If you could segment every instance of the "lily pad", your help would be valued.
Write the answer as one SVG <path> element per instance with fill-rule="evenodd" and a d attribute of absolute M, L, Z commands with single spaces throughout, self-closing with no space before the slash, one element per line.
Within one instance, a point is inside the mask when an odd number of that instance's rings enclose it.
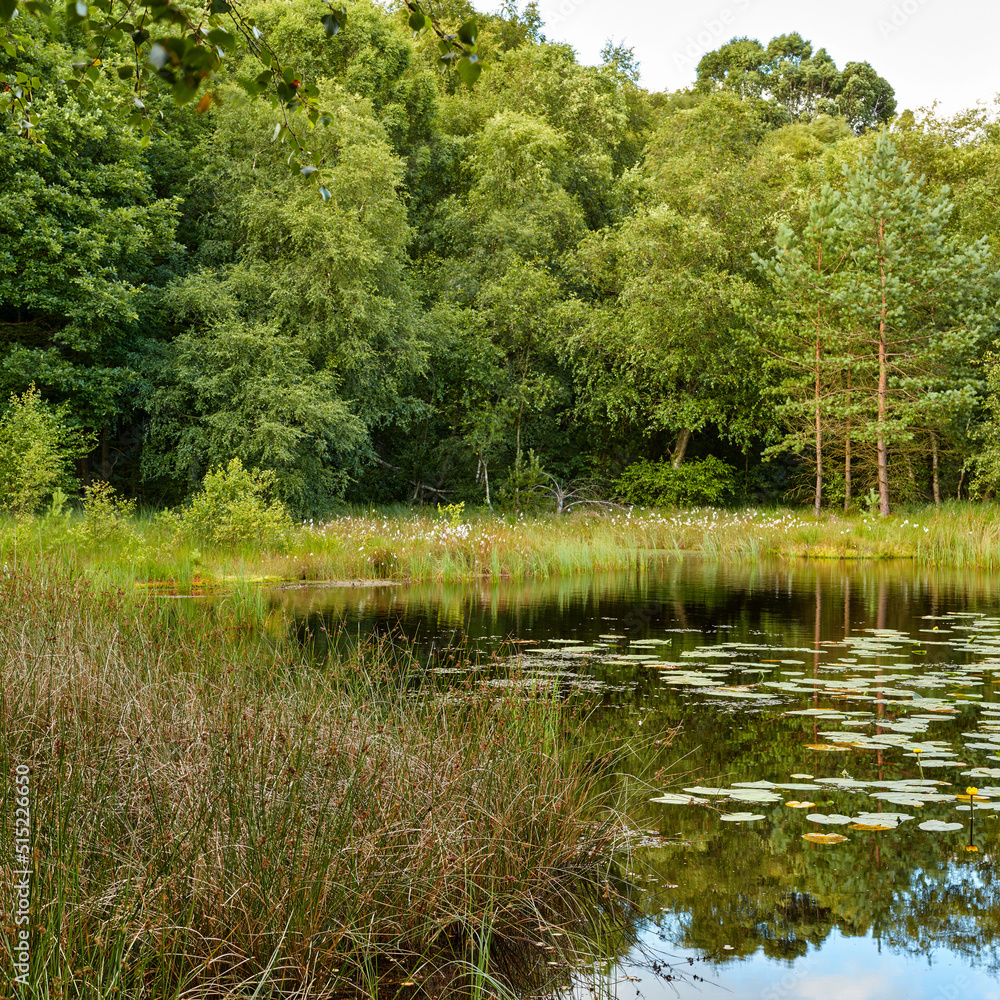
<path fill-rule="evenodd" d="M 918 825 L 919 829 L 929 832 L 946 832 L 964 829 L 964 824 L 960 823 L 945 822 L 937 820 L 928 820 Z"/>
<path fill-rule="evenodd" d="M 811 832 L 801 835 L 803 839 L 811 843 L 824 844 L 835 844 L 847 841 L 849 838 L 839 834 L 826 834 Z"/>
<path fill-rule="evenodd" d="M 916 794 L 909 794 L 897 792 L 885 792 L 883 793 L 873 793 L 872 797 L 895 804 L 913 807 L 921 807 L 926 800 Z"/>
<path fill-rule="evenodd" d="M 760 820 L 766 817 L 762 814 L 743 812 L 734 813 L 724 814 L 719 817 L 721 821 L 734 822 L 750 822 Z"/>
<path fill-rule="evenodd" d="M 810 814 L 805 818 L 810 821 L 824 825 L 847 825 L 852 822 L 852 818 L 841 814 Z"/>
<path fill-rule="evenodd" d="M 736 789 L 729 792 L 730 798 L 737 801 L 762 803 L 771 802 L 778 802 L 782 801 L 780 796 L 770 791 L 763 789 Z"/>
<path fill-rule="evenodd" d="M 666 793 L 662 795 L 648 800 L 653 803 L 665 804 L 688 805 L 709 805 L 708 800 L 694 797 L 695 796 L 673 793 Z"/>

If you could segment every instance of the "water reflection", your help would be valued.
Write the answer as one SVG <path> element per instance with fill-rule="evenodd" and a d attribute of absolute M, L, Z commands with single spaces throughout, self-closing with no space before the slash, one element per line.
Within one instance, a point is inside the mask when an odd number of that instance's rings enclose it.
<path fill-rule="evenodd" d="M 914 817 L 885 832 L 845 828 L 848 840 L 835 845 L 805 843 L 802 833 L 819 829 L 803 811 L 777 804 L 673 806 L 648 803 L 658 790 L 843 776 L 861 783 L 937 778 L 945 795 L 969 784 L 1000 787 L 1000 777 L 966 776 L 961 772 L 1000 763 L 1000 706 L 993 691 L 992 662 L 1000 669 L 1000 623 L 983 619 L 1000 609 L 1000 585 L 993 574 L 917 567 L 907 563 L 781 563 L 736 567 L 695 560 L 662 560 L 639 572 L 521 583 L 283 590 L 272 596 L 323 644 L 340 634 L 398 633 L 430 669 L 442 668 L 458 647 L 496 654 L 507 640 L 529 641 L 521 662 L 540 673 L 559 675 L 593 710 L 584 725 L 599 728 L 623 749 L 600 764 L 614 783 L 628 775 L 649 793 L 636 796 L 631 819 L 651 833 L 650 844 L 636 853 L 632 874 L 644 942 L 656 952 L 694 961 L 709 983 L 661 983 L 646 974 L 642 995 L 712 995 L 714 982 L 736 997 L 997 997 L 1000 927 L 994 870 L 998 813 L 984 805 L 976 821 L 978 853 L 966 852 L 968 815 L 954 801 L 895 806 L 874 798 L 872 787 L 813 786 L 815 790 L 783 794 L 810 797 L 814 815 L 899 810 Z M 728 808 L 757 808 L 764 818 L 749 824 L 719 822 Z M 955 832 L 929 833 L 919 828 L 921 820 L 957 818 L 967 826 Z M 618 963 L 617 973 L 644 976 L 636 947 Z M 869 745 L 838 745 L 855 731 Z M 837 746 L 832 752 L 808 750 L 810 744 Z"/>

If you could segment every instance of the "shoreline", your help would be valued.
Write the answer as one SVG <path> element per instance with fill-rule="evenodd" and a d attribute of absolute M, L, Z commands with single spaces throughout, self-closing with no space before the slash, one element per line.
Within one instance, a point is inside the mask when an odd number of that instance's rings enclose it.
<path fill-rule="evenodd" d="M 287 589 L 298 587 L 389 587 L 407 583 L 542 579 L 591 572 L 640 569 L 651 559 L 690 557 L 744 563 L 768 558 L 855 562 L 903 559 L 933 566 L 988 569 L 1000 568 L 1000 504 L 954 502 L 943 506 L 909 509 L 883 520 L 866 514 L 823 513 L 819 518 L 790 508 L 725 510 L 703 508 L 683 511 L 637 509 L 601 514 L 509 516 L 477 511 L 461 523 L 425 512 L 345 514 L 317 524 L 300 524 L 280 536 L 254 538 L 224 546 L 179 533 L 171 518 L 143 515 L 117 521 L 99 536 L 88 535 L 83 520 L 74 516 L 23 521 L 0 520 L 0 562 L 7 564 L 53 556 L 75 574 L 117 585 L 157 592 L 210 592 L 236 584 L 268 584 Z"/>

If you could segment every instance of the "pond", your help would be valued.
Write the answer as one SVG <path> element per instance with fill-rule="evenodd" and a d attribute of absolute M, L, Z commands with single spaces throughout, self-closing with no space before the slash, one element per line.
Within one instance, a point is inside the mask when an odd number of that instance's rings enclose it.
<path fill-rule="evenodd" d="M 601 765 L 648 782 L 630 817 L 645 833 L 631 872 L 641 913 L 633 945 L 602 972 L 607 993 L 628 996 L 767 998 L 771 1000 L 935 1000 L 1000 998 L 1000 916 L 994 867 L 1000 831 L 1000 694 L 994 687 L 1000 667 L 1000 583 L 992 575 L 921 568 L 908 563 L 812 562 L 730 566 L 693 559 L 663 559 L 638 572 L 525 583 L 293 589 L 274 594 L 311 631 L 388 632 L 412 644 L 427 668 L 446 676 L 478 653 L 517 657 L 526 676 L 557 682 L 568 697 L 592 706 L 588 725 L 601 725 L 620 751 Z"/>

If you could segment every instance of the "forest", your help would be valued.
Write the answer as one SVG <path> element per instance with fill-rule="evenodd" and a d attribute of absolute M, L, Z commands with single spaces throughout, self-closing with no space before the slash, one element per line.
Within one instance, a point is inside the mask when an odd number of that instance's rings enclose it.
<path fill-rule="evenodd" d="M 298 517 L 321 516 L 343 504 L 485 504 L 517 509 L 612 498 L 647 504 L 791 502 L 889 513 L 891 504 L 992 495 L 1000 479 L 1000 371 L 993 354 L 997 334 L 1000 131 L 992 107 L 951 115 L 897 108 L 893 87 L 865 62 L 842 65 L 794 32 L 770 40 L 736 39 L 703 57 L 687 90 L 661 94 L 642 90 L 632 49 L 609 40 L 599 66 L 582 65 L 570 47 L 547 41 L 537 5 L 508 2 L 491 15 L 458 0 L 433 5 L 440 23 L 474 31 L 478 75 L 442 68 L 438 35 L 414 28 L 413 6 L 354 0 L 322 22 L 313 0 L 247 4 L 255 32 L 290 66 L 274 100 L 257 99 L 255 54 L 233 46 L 198 101 L 154 75 L 139 97 L 123 45 L 94 60 L 73 14 L 21 20 L 33 43 L 2 46 L 10 110 L 0 141 L 0 499 L 16 513 L 101 481 L 148 509 L 184 504 L 210 472 L 234 460 L 271 477 L 277 496 Z M 303 93 L 324 108 L 290 127 L 287 109 Z"/>
<path fill-rule="evenodd" d="M 891 82 L 866 62 L 834 60 L 817 37 L 735 38 L 702 57 L 686 89 L 648 93 L 628 42 L 608 42 L 596 67 L 549 38 L 536 2 L 505 0 L 488 11 L 446 0 L 0 0 L 0 677 L 0 771 L 10 777 L 0 827 L 10 897 L 0 932 L 21 997 L 115 1000 L 610 997 L 704 983 L 729 964 L 738 995 L 830 995 L 834 963 L 853 997 L 870 981 L 977 995 L 979 964 L 996 980 L 995 832 L 1000 782 L 999 502 L 1000 474 L 1000 103 L 952 115 L 899 105 Z M 746 978 L 759 955 L 775 959 L 767 978 Z M 913 974 L 886 963 L 906 950 Z"/>

